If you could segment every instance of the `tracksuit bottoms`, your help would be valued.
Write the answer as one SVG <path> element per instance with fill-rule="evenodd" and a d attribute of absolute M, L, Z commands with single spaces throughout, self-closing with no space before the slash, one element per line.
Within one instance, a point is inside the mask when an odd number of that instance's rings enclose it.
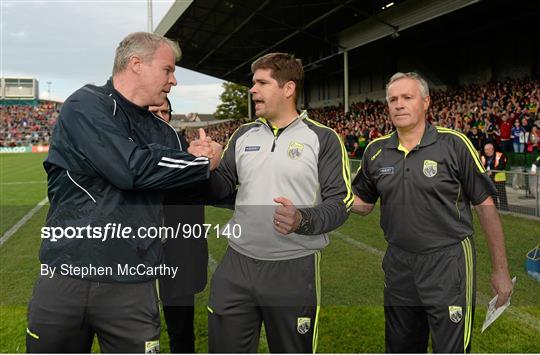
<path fill-rule="evenodd" d="M 383 259 L 383 268 L 385 275 L 384 303 L 385 305 L 386 353 L 425 353 L 427 350 L 429 335 L 431 333 L 433 351 L 437 353 L 459 353 L 470 352 L 476 288 L 475 282 L 475 254 L 472 238 L 469 237 L 454 245 L 440 249 L 432 253 L 426 254 L 411 253 L 390 244 Z"/>
<path fill-rule="evenodd" d="M 57 275 L 52 278 L 41 276 L 37 280 L 28 309 L 28 321 L 26 341 L 27 353 L 90 353 L 94 335 L 97 334 L 101 352 L 108 353 L 159 353 L 160 319 L 158 300 L 155 281 L 136 283 L 104 283 Z"/>
<path fill-rule="evenodd" d="M 244 255 L 229 247 L 222 261 L 218 266 L 212 278 L 208 309 L 209 343 L 209 353 L 236 353 L 257 352 L 262 322 L 264 324 L 270 352 L 282 353 L 311 353 L 316 351 L 318 330 L 318 312 L 320 304 L 320 276 L 319 272 L 320 252 L 294 259 L 274 261 L 258 260 Z"/>

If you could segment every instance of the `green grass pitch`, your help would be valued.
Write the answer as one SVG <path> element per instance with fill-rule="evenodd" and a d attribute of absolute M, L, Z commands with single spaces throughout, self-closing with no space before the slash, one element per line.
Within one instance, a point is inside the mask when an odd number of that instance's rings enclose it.
<path fill-rule="evenodd" d="M 322 252 L 322 304 L 320 316 L 318 352 L 333 353 L 365 352 L 379 353 L 384 351 L 384 319 L 382 306 L 383 278 L 381 267 L 381 256 L 386 246 L 379 224 L 379 214 L 377 210 L 368 217 L 351 216 L 341 228 L 331 234 L 331 244 Z M 483 234 L 476 220 L 476 231 L 478 294 L 472 342 L 472 352 L 491 353 L 540 353 L 540 284 L 527 276 L 524 270 L 525 253 L 540 241 L 540 221 L 502 215 L 511 274 L 517 276 L 517 284 L 510 309 L 484 333 L 479 333 L 485 316 L 485 305 L 491 294 L 489 283 L 490 260 Z M 0 353 L 25 353 L 26 307 L 39 271 L 38 251 L 40 242 L 39 231 L 45 219 L 49 205 L 45 205 L 26 222 L 0 249 Z M 2 154 L 0 158 L 0 235 L 3 235 L 46 196 L 46 178 L 42 165 L 45 154 Z M 208 295 L 208 288 L 196 297 L 195 331 L 197 352 L 207 352 L 206 302 Z M 230 216 L 230 211 L 208 207 L 207 212 L 207 223 L 224 224 Z M 226 241 L 214 237 L 209 240 L 209 249 L 212 259 L 219 262 L 226 248 Z M 169 351 L 164 321 L 162 323 L 161 352 Z M 268 352 L 267 344 L 262 336 L 259 351 Z M 209 274 L 216 267 L 212 260 L 209 265 Z M 99 348 L 96 342 L 93 350 L 97 352 Z"/>

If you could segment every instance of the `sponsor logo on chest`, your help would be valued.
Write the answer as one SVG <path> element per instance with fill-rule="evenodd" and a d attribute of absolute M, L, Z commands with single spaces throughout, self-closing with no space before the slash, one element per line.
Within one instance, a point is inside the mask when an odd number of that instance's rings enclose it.
<path fill-rule="evenodd" d="M 245 152 L 252 152 L 259 151 L 261 147 L 262 146 L 257 146 L 253 145 L 251 146 L 246 146 L 245 148 Z"/>

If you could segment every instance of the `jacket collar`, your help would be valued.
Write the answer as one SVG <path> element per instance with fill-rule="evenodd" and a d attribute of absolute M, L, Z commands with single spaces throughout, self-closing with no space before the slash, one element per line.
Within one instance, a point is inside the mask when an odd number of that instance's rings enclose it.
<path fill-rule="evenodd" d="M 436 128 L 426 120 L 426 124 L 424 132 L 418 147 L 424 147 L 432 144 L 436 142 L 438 134 Z M 387 144 L 385 148 L 393 149 L 397 149 L 399 145 L 399 140 L 397 131 L 395 131 L 389 139 Z"/>
<path fill-rule="evenodd" d="M 113 81 L 112 77 L 110 77 L 105 85 L 105 86 L 110 94 L 110 97 L 112 93 L 112 97 L 116 100 L 122 105 L 126 105 L 133 109 L 138 110 L 142 112 L 149 112 L 148 107 L 142 107 L 137 105 L 126 98 L 118 91 L 114 88 Z"/>
<path fill-rule="evenodd" d="M 275 136 L 277 136 L 286 129 L 295 125 L 299 122 L 307 118 L 308 118 L 306 109 L 305 111 L 304 109 L 293 121 L 286 126 L 281 128 L 274 127 L 268 120 L 263 117 L 261 117 L 257 118 L 256 122 L 258 122 L 269 127 L 271 129 Z"/>

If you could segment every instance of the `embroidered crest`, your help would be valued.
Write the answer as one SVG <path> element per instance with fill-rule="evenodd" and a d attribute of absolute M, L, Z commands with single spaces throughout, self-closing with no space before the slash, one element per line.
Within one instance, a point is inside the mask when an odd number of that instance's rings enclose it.
<path fill-rule="evenodd" d="M 310 318 L 300 317 L 298 318 L 297 319 L 297 329 L 298 333 L 302 334 L 306 334 L 309 331 L 310 327 L 311 320 Z"/>
<path fill-rule="evenodd" d="M 451 321 L 455 323 L 459 323 L 461 320 L 463 315 L 462 312 L 462 307 L 460 306 L 450 306 L 448 307 L 449 311 L 449 317 Z"/>
<path fill-rule="evenodd" d="M 423 172 L 426 177 L 430 178 L 436 175 L 437 173 L 437 162 L 430 160 L 424 160 L 423 171 Z"/>
<path fill-rule="evenodd" d="M 159 344 L 159 340 L 154 340 L 156 341 L 146 341 L 145 344 L 145 353 L 148 354 L 158 354 L 160 351 Z"/>
<path fill-rule="evenodd" d="M 294 160 L 299 159 L 303 151 L 304 147 L 304 145 L 300 143 L 294 142 L 290 142 L 288 148 L 288 153 L 287 151 L 289 158 L 290 158 Z"/>

